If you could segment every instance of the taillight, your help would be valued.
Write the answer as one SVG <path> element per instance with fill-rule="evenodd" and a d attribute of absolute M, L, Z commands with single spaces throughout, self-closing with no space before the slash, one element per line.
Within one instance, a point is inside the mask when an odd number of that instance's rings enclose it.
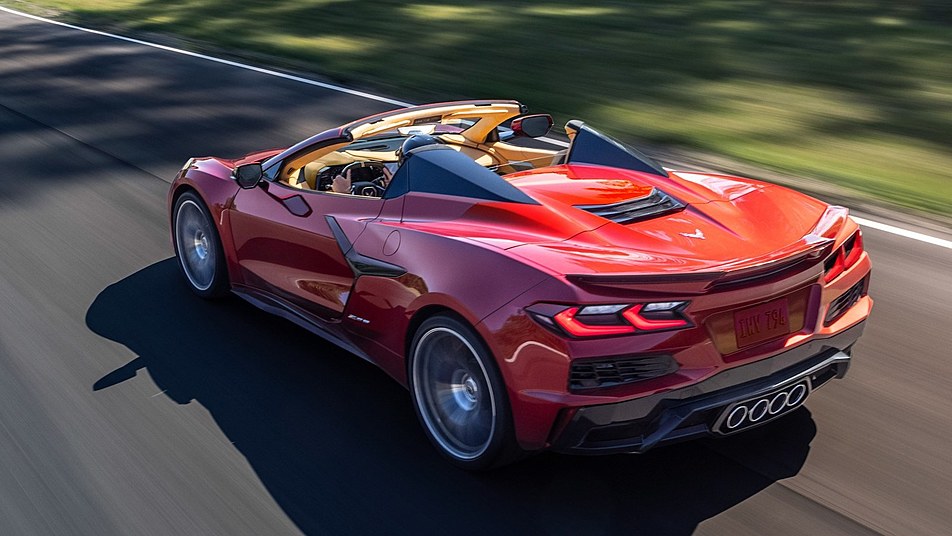
<path fill-rule="evenodd" d="M 637 304 L 624 311 L 622 316 L 638 329 L 642 331 L 653 331 L 682 328 L 688 326 L 688 320 L 682 316 L 673 314 L 680 307 L 687 304 L 684 302 L 666 302 L 662 304 L 651 303 L 647 304 Z M 675 306 L 663 309 L 656 306 L 660 305 L 673 305 Z M 660 315 L 669 317 L 667 318 L 656 318 Z M 655 315 L 651 315 L 654 311 Z"/>
<path fill-rule="evenodd" d="M 841 273 L 855 264 L 861 257 L 863 250 L 863 243 L 861 230 L 858 230 L 838 248 L 834 252 L 824 263 L 824 282 L 829 283 L 838 277 Z"/>
<path fill-rule="evenodd" d="M 692 325 L 683 312 L 688 305 L 687 301 L 672 301 L 634 304 L 620 304 L 577 306 L 569 306 L 554 304 L 536 304 L 527 309 L 531 316 L 543 325 L 558 332 L 574 337 L 601 337 L 678 329 Z"/>
<path fill-rule="evenodd" d="M 556 314 L 554 317 L 556 324 L 572 336 L 581 337 L 606 336 L 625 334 L 634 332 L 636 328 L 632 325 L 620 322 L 609 324 L 590 324 L 585 322 L 585 314 L 579 319 L 579 307 L 571 307 Z"/>
<path fill-rule="evenodd" d="M 857 230 L 857 232 L 853 234 L 851 238 L 846 241 L 843 246 L 844 256 L 844 269 L 851 267 L 858 261 L 863 251 L 863 241 L 861 231 Z"/>

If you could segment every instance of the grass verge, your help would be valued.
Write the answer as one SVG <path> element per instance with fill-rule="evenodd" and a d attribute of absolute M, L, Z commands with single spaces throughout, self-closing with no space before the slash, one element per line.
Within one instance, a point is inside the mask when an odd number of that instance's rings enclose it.
<path fill-rule="evenodd" d="M 235 51 L 286 59 L 290 64 L 344 83 L 368 86 L 414 101 L 476 97 L 518 98 L 536 111 L 551 111 L 561 121 L 575 116 L 622 138 L 714 154 L 842 187 L 862 197 L 948 217 L 952 215 L 952 6 L 942 0 L 920 0 L 916 2 L 854 1 L 714 0 L 654 2 L 602 1 L 575 2 L 315 0 L 0 0 L 5 5 L 26 11 L 51 10 L 58 19 L 121 28 L 133 33 L 156 32 Z"/>

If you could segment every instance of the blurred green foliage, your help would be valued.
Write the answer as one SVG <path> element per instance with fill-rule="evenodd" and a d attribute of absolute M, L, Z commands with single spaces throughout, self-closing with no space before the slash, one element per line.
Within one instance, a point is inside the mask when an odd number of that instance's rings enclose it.
<path fill-rule="evenodd" d="M 561 120 L 576 116 L 624 138 L 714 153 L 790 173 L 819 178 L 892 203 L 949 215 L 952 209 L 952 1 L 709 0 L 650 2 L 622 1 L 563 1 L 221 0 L 38 0 L 27 3 L 65 10 L 60 16 L 86 22 L 117 23 L 132 30 L 169 33 L 235 50 L 246 50 L 288 59 L 333 79 L 379 89 L 412 101 L 489 96 L 520 99 L 536 111 L 551 111 Z M 5 4 L 23 9 L 24 1 L 4 0 Z"/>

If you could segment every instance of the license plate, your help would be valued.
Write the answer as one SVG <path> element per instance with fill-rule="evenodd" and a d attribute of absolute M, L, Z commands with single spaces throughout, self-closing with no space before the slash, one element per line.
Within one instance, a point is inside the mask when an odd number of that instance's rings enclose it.
<path fill-rule="evenodd" d="M 790 333 L 790 324 L 788 312 L 788 303 L 786 297 L 734 312 L 734 328 L 737 347 L 741 348 L 772 339 Z"/>

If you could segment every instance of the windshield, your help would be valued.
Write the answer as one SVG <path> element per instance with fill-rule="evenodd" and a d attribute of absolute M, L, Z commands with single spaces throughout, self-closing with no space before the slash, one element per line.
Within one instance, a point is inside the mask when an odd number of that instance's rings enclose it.
<path fill-rule="evenodd" d="M 449 134 L 460 134 L 474 126 L 480 121 L 480 118 L 469 118 L 449 117 L 443 118 L 439 116 L 416 119 L 412 125 L 403 126 L 390 130 L 375 134 L 366 140 L 375 140 L 398 137 L 405 138 L 411 135 L 418 134 L 432 135 Z M 356 143 L 359 143 L 365 140 L 360 140 Z"/>

